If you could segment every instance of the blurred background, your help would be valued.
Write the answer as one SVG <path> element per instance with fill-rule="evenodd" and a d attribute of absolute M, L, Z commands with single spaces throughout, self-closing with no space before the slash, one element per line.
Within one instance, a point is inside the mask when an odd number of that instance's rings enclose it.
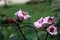
<path fill-rule="evenodd" d="M 0 20 L 4 20 L 5 19 L 5 17 L 1 17 L 1 15 L 6 15 L 13 19 L 15 18 L 15 14 L 19 9 L 22 9 L 24 11 L 28 12 L 30 16 L 31 15 L 32 16 L 31 19 L 29 21 L 26 21 L 25 19 L 24 23 L 25 23 L 27 24 L 30 23 L 31 25 L 35 25 L 33 24 L 34 22 L 41 17 L 46 17 L 46 16 L 54 16 L 57 13 L 58 14 L 58 17 L 60 15 L 60 0 L 0 0 Z M 5 24 L 5 25 L 0 25 L 0 40 L 24 40 L 22 36 L 18 31 L 15 25 L 10 25 L 9 26 Z M 23 23 L 21 24 L 22 29 L 25 35 L 26 35 L 26 37 L 28 40 L 44 40 L 46 35 L 46 32 L 43 31 L 41 30 L 38 30 L 38 33 L 35 32 L 33 29 L 29 28 L 26 27 L 26 25 L 25 25 Z M 48 40 L 57 40 L 57 36 L 56 36 L 52 38 L 49 35 Z M 57 11 L 57 10 L 59 10 Z M 56 18 L 57 19 L 57 18 Z M 34 26 L 33 26 L 34 27 Z M 23 28 L 24 27 L 24 28 Z M 25 27 L 26 27 L 26 28 Z"/>

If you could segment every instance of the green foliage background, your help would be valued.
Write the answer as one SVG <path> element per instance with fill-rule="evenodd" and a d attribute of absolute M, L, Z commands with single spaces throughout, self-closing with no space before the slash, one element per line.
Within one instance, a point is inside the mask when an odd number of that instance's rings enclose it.
<path fill-rule="evenodd" d="M 51 4 L 50 6 L 48 2 L 45 3 L 36 4 L 32 5 L 34 4 L 31 5 L 25 4 L 20 5 L 22 4 L 9 5 L 9 8 L 5 9 L 4 10 L 3 6 L 0 6 L 0 14 L 5 14 L 14 19 L 15 17 L 15 12 L 16 12 L 20 9 L 24 10 L 25 11 L 29 12 L 29 15 L 31 15 L 31 19 L 30 20 L 26 20 L 21 24 L 20 25 L 23 31 L 23 32 L 28 40 L 38 40 L 38 36 L 39 38 L 39 40 L 44 40 L 46 36 L 46 32 L 42 30 L 37 30 L 38 32 L 39 33 L 34 32 L 36 31 L 34 30 L 30 27 L 34 27 L 36 29 L 34 26 L 34 24 L 33 23 L 38 19 L 41 17 L 52 16 L 54 15 L 54 12 L 52 10 Z M 13 24 L 13 25 L 8 26 L 10 27 L 6 27 L 6 25 L 0 25 L 0 40 L 24 40 L 21 34 L 18 30 L 16 26 Z M 57 40 L 57 36 L 54 36 L 54 38 L 51 38 L 49 35 L 48 40 Z M 3 19 L 1 20 L 6 19 L 1 17 L 0 17 L 0 19 Z M 33 26 L 28 26 L 28 25 L 32 25 Z"/>

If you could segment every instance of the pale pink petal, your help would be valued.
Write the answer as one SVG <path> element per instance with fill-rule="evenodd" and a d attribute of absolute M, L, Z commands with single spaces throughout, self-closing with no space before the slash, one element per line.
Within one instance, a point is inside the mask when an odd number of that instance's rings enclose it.
<path fill-rule="evenodd" d="M 34 22 L 34 26 L 37 28 L 39 28 L 39 29 L 44 27 L 44 24 L 42 24 L 38 22 Z"/>
<path fill-rule="evenodd" d="M 49 24 L 55 23 L 54 22 L 54 17 L 51 17 L 49 16 L 44 18 L 44 23 Z"/>
<path fill-rule="evenodd" d="M 22 11 L 22 13 L 24 16 L 29 14 L 27 13 L 29 12 Z"/>
<path fill-rule="evenodd" d="M 54 34 L 55 35 L 59 34 L 57 32 L 57 27 L 55 27 Z"/>
<path fill-rule="evenodd" d="M 22 17 L 24 19 L 28 19 L 32 16 L 28 15 L 28 12 L 25 12 L 20 9 L 19 11 L 15 13 L 16 16 L 21 18 Z"/>
<path fill-rule="evenodd" d="M 57 35 L 57 27 L 56 27 L 52 25 L 50 26 L 46 29 L 48 33 L 50 33 L 52 35 Z M 53 31 L 49 31 L 51 30 L 52 27 L 53 29 Z"/>
<path fill-rule="evenodd" d="M 23 19 L 28 19 L 32 16 L 27 15 L 23 17 L 25 18 Z"/>
<path fill-rule="evenodd" d="M 14 14 L 19 17 L 23 17 L 22 10 L 19 10 L 19 11 Z"/>
<path fill-rule="evenodd" d="M 44 18 L 44 23 L 48 23 L 48 20 L 50 16 Z"/>
<path fill-rule="evenodd" d="M 36 21 L 38 22 L 34 22 L 34 26 L 37 28 L 43 28 L 45 26 L 44 22 L 44 18 L 42 17 L 38 20 Z"/>
<path fill-rule="evenodd" d="M 34 22 L 34 25 L 36 28 L 40 28 L 40 24 L 38 22 Z"/>
<path fill-rule="evenodd" d="M 42 24 L 44 24 L 44 18 L 42 17 L 36 22 L 38 22 Z"/>
<path fill-rule="evenodd" d="M 43 17 L 42 17 L 38 20 L 36 21 L 39 21 L 43 20 Z"/>

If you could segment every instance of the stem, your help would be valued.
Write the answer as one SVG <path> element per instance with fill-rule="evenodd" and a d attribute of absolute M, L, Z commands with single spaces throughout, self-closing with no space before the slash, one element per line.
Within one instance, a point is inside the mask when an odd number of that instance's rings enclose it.
<path fill-rule="evenodd" d="M 45 40 L 47 40 L 48 36 L 48 34 L 47 32 Z"/>
<path fill-rule="evenodd" d="M 21 28 L 20 27 L 18 23 L 16 23 L 16 25 L 24 38 L 24 40 L 28 40 L 27 39 L 23 33 Z"/>

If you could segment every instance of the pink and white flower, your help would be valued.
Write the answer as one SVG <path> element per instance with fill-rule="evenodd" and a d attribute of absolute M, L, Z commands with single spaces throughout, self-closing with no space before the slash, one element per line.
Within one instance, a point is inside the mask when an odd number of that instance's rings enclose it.
<path fill-rule="evenodd" d="M 28 19 L 32 16 L 28 15 L 28 12 L 25 12 L 21 10 L 20 10 L 14 14 L 18 17 L 22 17 L 24 19 Z"/>
<path fill-rule="evenodd" d="M 43 22 L 43 17 L 42 17 L 36 22 L 34 22 L 34 26 L 37 28 L 39 28 L 39 29 L 44 27 L 45 24 Z"/>
<path fill-rule="evenodd" d="M 44 23 L 51 24 L 55 23 L 54 22 L 54 17 L 51 17 L 49 16 L 44 18 Z"/>
<path fill-rule="evenodd" d="M 45 30 L 52 35 L 57 35 L 57 27 L 56 27 L 53 25 L 50 26 Z"/>

